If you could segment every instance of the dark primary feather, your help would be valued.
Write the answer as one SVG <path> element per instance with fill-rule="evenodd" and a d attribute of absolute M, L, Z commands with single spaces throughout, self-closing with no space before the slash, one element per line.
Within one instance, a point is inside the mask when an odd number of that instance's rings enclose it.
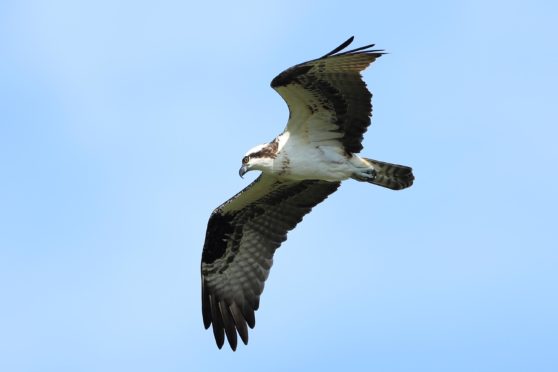
<path fill-rule="evenodd" d="M 352 37 L 323 57 L 296 65 L 282 72 L 272 80 L 271 85 L 283 97 L 290 109 L 290 119 L 287 127 L 290 131 L 295 126 L 307 125 L 308 120 L 314 115 L 322 115 L 325 111 L 329 116 L 329 121 L 335 125 L 336 131 L 342 134 L 340 140 L 347 153 L 357 153 L 361 151 L 363 136 L 369 126 L 372 109 L 371 101 L 372 95 L 362 79 L 360 72 L 376 59 L 383 54 L 383 50 L 370 49 L 374 44 L 367 45 L 352 50 L 341 52 L 353 41 Z"/>
<path fill-rule="evenodd" d="M 340 45 L 328 53 L 321 57 L 322 58 L 324 58 L 332 55 L 344 49 L 349 45 L 351 44 L 354 39 L 354 36 L 352 36 Z"/>
<path fill-rule="evenodd" d="M 201 269 L 202 273 L 202 311 L 204 324 L 206 328 L 212 325 L 216 343 L 220 349 L 226 337 L 232 349 L 237 349 L 237 333 L 244 343 L 248 343 L 248 327 L 253 328 L 255 324 L 254 312 L 259 308 L 259 299 L 272 264 L 274 252 L 287 237 L 287 232 L 295 227 L 310 210 L 338 188 L 340 183 L 311 180 L 298 182 L 281 182 L 271 176 L 261 175 L 256 181 L 215 210 L 209 220 L 202 257 Z"/>

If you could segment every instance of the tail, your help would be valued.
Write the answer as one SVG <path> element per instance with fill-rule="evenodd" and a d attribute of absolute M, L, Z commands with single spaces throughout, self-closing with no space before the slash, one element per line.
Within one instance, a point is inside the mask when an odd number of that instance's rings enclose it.
<path fill-rule="evenodd" d="M 368 182 L 394 190 L 399 190 L 407 188 L 413 184 L 414 178 L 411 167 L 383 162 L 371 159 L 363 158 L 372 166 L 376 172 L 375 177 L 368 181 Z"/>

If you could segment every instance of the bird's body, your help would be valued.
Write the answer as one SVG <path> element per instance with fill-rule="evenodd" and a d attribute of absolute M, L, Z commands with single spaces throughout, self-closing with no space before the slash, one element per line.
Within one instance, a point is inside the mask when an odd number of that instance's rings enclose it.
<path fill-rule="evenodd" d="M 311 179 L 333 182 L 346 180 L 356 173 L 366 170 L 370 170 L 370 166 L 366 161 L 356 154 L 347 154 L 340 146 L 328 143 L 316 143 L 312 146 L 308 146 L 300 136 L 293 136 L 287 131 L 279 136 L 269 144 L 262 147 L 259 146 L 250 150 L 248 154 L 277 146 L 277 150 L 274 157 L 266 158 L 253 168 L 284 180 L 297 181 Z"/>
<path fill-rule="evenodd" d="M 248 340 L 248 327 L 253 328 L 255 324 L 254 312 L 258 309 L 260 296 L 272 264 L 274 252 L 286 238 L 288 231 L 294 228 L 311 209 L 338 189 L 340 182 L 350 178 L 396 190 L 411 186 L 414 179 L 411 168 L 361 157 L 357 154 L 362 150 L 362 138 L 370 123 L 372 97 L 359 73 L 383 53 L 379 50 L 370 50 L 371 45 L 346 52 L 339 52 L 352 42 L 351 38 L 323 57 L 291 67 L 274 78 L 271 85 L 287 102 L 290 112 L 289 120 L 284 131 L 271 142 L 256 146 L 247 152 L 242 161 L 240 176 L 254 169 L 263 173 L 246 188 L 214 210 L 209 219 L 202 257 L 202 312 L 205 327 L 213 326 L 213 333 L 220 349 L 226 336 L 232 349 L 236 349 L 237 333 L 245 344 Z"/>

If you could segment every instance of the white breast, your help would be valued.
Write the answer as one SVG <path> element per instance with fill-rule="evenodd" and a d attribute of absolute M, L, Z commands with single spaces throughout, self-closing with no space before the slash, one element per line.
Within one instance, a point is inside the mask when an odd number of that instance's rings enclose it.
<path fill-rule="evenodd" d="M 310 144 L 297 136 L 290 136 L 286 133 L 279 137 L 280 142 L 278 155 L 274 161 L 273 173 L 281 177 L 297 180 L 310 179 L 318 179 L 328 181 L 339 181 L 347 179 L 352 175 L 354 168 L 350 163 L 340 145 L 336 146 L 330 142 L 323 145 L 315 144 Z"/>

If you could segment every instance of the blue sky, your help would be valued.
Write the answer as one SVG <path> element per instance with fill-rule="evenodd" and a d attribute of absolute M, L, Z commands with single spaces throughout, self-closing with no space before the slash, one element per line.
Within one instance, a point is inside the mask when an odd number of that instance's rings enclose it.
<path fill-rule="evenodd" d="M 556 7 L 551 1 L 379 2 L 262 1 L 188 4 L 182 1 L 139 2 L 9 1 L 0 2 L 0 365 L 2 371 L 258 371 L 313 370 L 392 371 L 558 371 L 557 177 L 557 93 Z M 417 183 L 401 193 L 350 181 L 311 213 L 278 251 L 247 348 L 217 350 L 211 332 L 202 329 L 199 265 L 207 220 L 212 209 L 244 187 L 256 174 L 240 179 L 237 173 L 242 155 L 254 145 L 270 140 L 284 128 L 288 108 L 268 84 L 277 73 L 296 63 L 323 55 L 353 34 L 356 47 L 373 42 L 390 52 L 363 74 L 374 95 L 374 119 L 364 143 L 367 157 L 414 166 Z"/>

